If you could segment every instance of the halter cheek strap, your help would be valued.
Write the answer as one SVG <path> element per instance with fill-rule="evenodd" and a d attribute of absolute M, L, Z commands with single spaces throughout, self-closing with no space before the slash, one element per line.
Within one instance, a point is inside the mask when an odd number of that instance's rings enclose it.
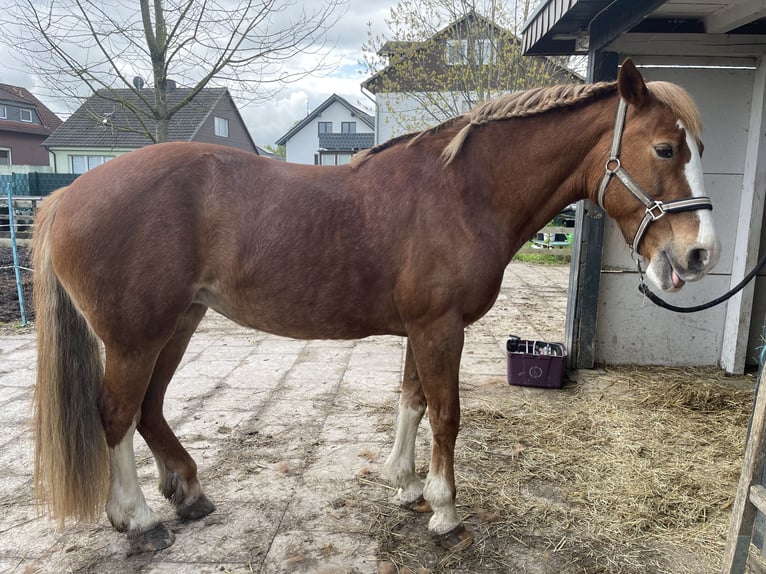
<path fill-rule="evenodd" d="M 597 197 L 599 206 L 606 211 L 604 205 L 604 196 L 612 177 L 617 177 L 624 187 L 644 205 L 645 213 L 639 225 L 632 241 L 631 247 L 637 262 L 641 260 L 639 245 L 649 225 L 662 217 L 667 213 L 675 213 L 703 209 L 712 210 L 712 203 L 709 197 L 695 197 L 664 202 L 655 200 L 648 196 L 622 166 L 619 159 L 622 135 L 624 130 L 627 106 L 626 101 L 620 97 L 618 104 L 610 156 L 605 165 L 605 172 L 599 187 Z"/>

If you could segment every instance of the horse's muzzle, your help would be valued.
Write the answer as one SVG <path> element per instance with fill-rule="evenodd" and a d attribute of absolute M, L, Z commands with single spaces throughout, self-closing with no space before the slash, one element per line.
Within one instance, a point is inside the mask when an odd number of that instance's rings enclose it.
<path fill-rule="evenodd" d="M 697 243 L 684 249 L 680 254 L 668 247 L 660 250 L 652 258 L 646 270 L 647 276 L 658 288 L 667 291 L 678 291 L 684 286 L 686 282 L 699 280 L 716 265 L 720 257 L 720 246 L 717 240 L 707 244 Z"/>

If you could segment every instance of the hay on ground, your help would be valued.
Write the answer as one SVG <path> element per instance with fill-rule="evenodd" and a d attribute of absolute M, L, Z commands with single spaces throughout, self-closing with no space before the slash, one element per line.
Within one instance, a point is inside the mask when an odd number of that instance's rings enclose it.
<path fill-rule="evenodd" d="M 521 389 L 499 384 L 481 390 L 464 393 L 462 425 L 456 455 L 459 510 L 475 535 L 475 544 L 465 551 L 449 554 L 433 545 L 425 533 L 427 519 L 397 508 L 382 491 L 365 502 L 376 517 L 372 530 L 380 533 L 381 560 L 396 565 L 399 571 L 469 571 L 480 567 L 482 572 L 641 573 L 713 573 L 719 569 L 744 451 L 745 434 L 752 404 L 754 377 L 732 380 L 716 369 L 623 367 L 597 371 L 582 371 L 561 391 Z M 418 441 L 419 473 L 427 473 L 428 431 L 422 427 Z M 391 411 L 381 415 L 390 422 Z"/>

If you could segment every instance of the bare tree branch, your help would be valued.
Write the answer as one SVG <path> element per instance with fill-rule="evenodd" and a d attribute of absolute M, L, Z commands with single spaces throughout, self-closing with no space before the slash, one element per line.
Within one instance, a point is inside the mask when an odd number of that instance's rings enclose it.
<path fill-rule="evenodd" d="M 567 73 L 565 59 L 522 57 L 518 31 L 523 20 L 519 16 L 528 14 L 532 0 L 517 0 L 511 3 L 499 0 L 400 0 L 386 21 L 390 32 L 390 37 L 368 35 L 368 40 L 363 49 L 363 63 L 372 77 L 367 83 L 368 89 L 378 95 L 379 112 L 396 122 L 399 131 L 418 130 L 461 114 L 480 103 L 503 93 L 563 81 L 575 81 L 576 77 Z"/>
<path fill-rule="evenodd" d="M 0 18 L 4 33 L 0 39 L 23 55 L 25 69 L 44 80 L 50 94 L 82 101 L 92 94 L 117 102 L 133 113 L 153 141 L 165 141 L 169 120 L 203 89 L 211 85 L 225 86 L 237 95 L 253 101 L 269 97 L 274 89 L 329 68 L 326 55 L 322 56 L 328 31 L 339 18 L 349 0 L 327 0 L 311 13 L 301 9 L 299 0 L 139 0 L 140 12 L 118 0 L 10 0 Z M 167 98 L 168 82 L 171 78 L 180 86 L 190 87 L 189 96 L 170 106 Z M 137 89 L 131 81 L 136 75 L 148 80 L 153 91 Z M 291 66 L 300 56 L 319 56 L 303 67 Z M 134 97 L 121 99 L 119 89 L 128 89 Z"/>

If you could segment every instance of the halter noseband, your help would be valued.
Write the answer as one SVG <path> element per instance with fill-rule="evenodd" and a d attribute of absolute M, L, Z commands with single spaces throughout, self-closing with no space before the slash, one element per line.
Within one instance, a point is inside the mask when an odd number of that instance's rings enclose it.
<path fill-rule="evenodd" d="M 621 165 L 619 158 L 622 135 L 624 130 L 627 106 L 626 101 L 620 96 L 618 104 L 610 156 L 605 165 L 605 173 L 600 184 L 597 197 L 599 206 L 606 211 L 604 207 L 604 195 L 612 176 L 616 176 L 620 181 L 645 207 L 645 213 L 633 239 L 631 248 L 636 260 L 640 262 L 639 245 L 650 223 L 659 219 L 667 213 L 674 213 L 704 209 L 713 210 L 711 199 L 705 196 L 686 199 L 673 200 L 665 202 L 654 200 L 646 194 Z"/>

